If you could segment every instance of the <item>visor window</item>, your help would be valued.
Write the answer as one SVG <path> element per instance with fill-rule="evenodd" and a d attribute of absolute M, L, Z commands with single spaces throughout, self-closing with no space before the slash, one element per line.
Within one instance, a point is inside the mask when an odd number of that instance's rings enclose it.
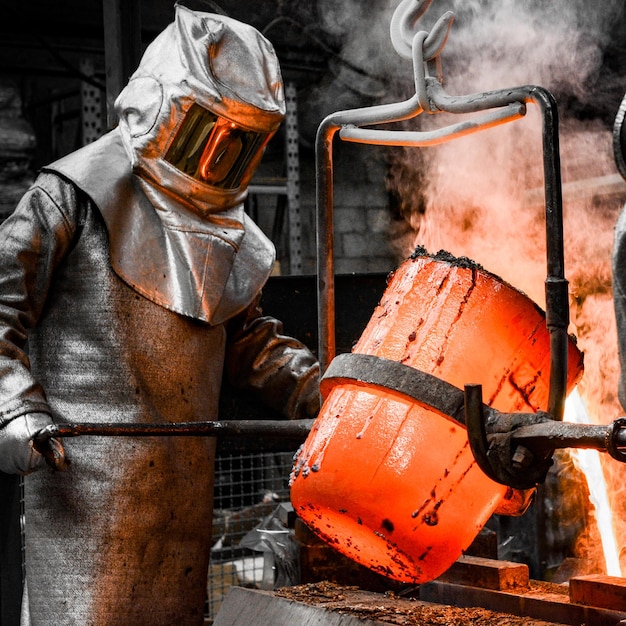
<path fill-rule="evenodd" d="M 207 141 L 218 119 L 216 115 L 197 105 L 193 105 L 189 110 L 170 147 L 165 156 L 166 160 L 189 176 L 195 176 Z"/>
<path fill-rule="evenodd" d="M 209 185 L 225 189 L 236 189 L 250 178 L 260 159 L 271 134 L 246 130 L 229 121 L 214 114 L 194 103 L 190 108 L 165 156 L 166 160 L 186 174 Z"/>

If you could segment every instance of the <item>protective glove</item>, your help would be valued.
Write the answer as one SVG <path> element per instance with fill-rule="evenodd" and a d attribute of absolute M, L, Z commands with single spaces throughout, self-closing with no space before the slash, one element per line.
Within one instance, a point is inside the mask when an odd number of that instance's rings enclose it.
<path fill-rule="evenodd" d="M 13 474 L 28 474 L 38 469 L 46 463 L 43 455 L 35 449 L 32 438 L 39 430 L 53 423 L 51 416 L 44 413 L 31 413 L 14 418 L 0 429 L 0 471 Z M 63 450 L 60 442 L 55 441 L 55 445 L 60 447 L 59 454 L 64 457 Z"/>

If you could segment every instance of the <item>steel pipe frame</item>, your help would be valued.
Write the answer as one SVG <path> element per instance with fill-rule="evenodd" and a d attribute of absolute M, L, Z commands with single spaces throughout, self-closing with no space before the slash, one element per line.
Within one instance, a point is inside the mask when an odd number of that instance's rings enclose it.
<path fill-rule="evenodd" d="M 567 352 L 569 316 L 568 290 L 564 272 L 562 191 L 558 129 L 558 112 L 556 102 L 551 93 L 542 87 L 530 85 L 461 96 L 451 96 L 444 91 L 440 77 L 426 76 L 427 66 L 440 70 L 438 56 L 446 40 L 439 35 L 439 47 L 425 57 L 424 48 L 428 41 L 429 33 L 421 31 L 414 35 L 412 49 L 416 94 L 407 100 L 397 103 L 335 112 L 326 117 L 318 128 L 316 139 L 316 197 L 317 217 L 319 359 L 323 373 L 335 355 L 333 199 L 333 140 L 336 133 L 343 139 L 378 145 L 430 145 L 454 139 L 469 132 L 474 132 L 523 116 L 527 102 L 539 106 L 542 117 L 542 131 L 547 249 L 546 320 L 550 335 L 551 362 L 548 413 L 555 419 L 561 420 L 563 416 L 567 382 Z M 411 133 L 408 139 L 399 132 L 395 135 L 376 130 L 358 131 L 360 127 L 408 120 L 425 112 L 430 114 L 444 112 L 457 114 L 478 113 L 507 107 L 507 112 L 496 114 L 492 111 L 467 126 L 457 125 L 438 131 L 435 138 L 432 133 Z M 397 10 L 407 5 L 405 0 Z"/>

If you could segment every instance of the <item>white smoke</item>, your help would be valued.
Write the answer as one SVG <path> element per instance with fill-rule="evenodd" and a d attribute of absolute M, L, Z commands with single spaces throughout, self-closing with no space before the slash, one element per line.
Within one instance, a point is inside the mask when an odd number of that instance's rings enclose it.
<path fill-rule="evenodd" d="M 608 40 L 609 27 L 621 9 L 621 2 L 609 1 L 600 4 L 577 0 L 526 1 L 504 0 L 493 1 L 475 0 L 456 0 L 450 3 L 442 2 L 441 9 L 448 3 L 457 15 L 457 27 L 445 52 L 464 64 L 464 73 L 455 72 L 450 78 L 466 88 L 473 83 L 478 91 L 529 83 L 580 95 L 589 76 L 599 69 L 603 50 Z M 436 12 L 440 10 L 440 3 L 435 2 L 430 10 Z"/>
<path fill-rule="evenodd" d="M 617 172 L 613 157 L 611 128 L 601 119 L 584 119 L 571 113 L 573 102 L 580 108 L 594 101 L 604 50 L 609 41 L 610 28 L 625 10 L 622 0 L 593 3 L 582 0 L 455 0 L 434 2 L 430 9 L 436 19 L 446 8 L 456 12 L 456 20 L 442 56 L 445 91 L 454 96 L 531 84 L 543 87 L 555 94 L 561 115 L 560 150 L 564 188 L 565 270 L 570 283 L 572 331 L 585 355 L 585 373 L 579 389 L 593 421 L 607 423 L 624 413 L 616 398 L 619 372 L 615 323 L 611 292 L 611 258 L 614 224 L 626 198 L 626 187 Z M 402 213 L 410 229 L 403 229 L 395 242 L 402 259 L 419 243 L 432 252 L 443 248 L 458 256 L 468 256 L 528 294 L 544 307 L 543 282 L 546 276 L 546 242 L 543 189 L 541 118 L 538 108 L 530 105 L 526 118 L 424 151 L 399 150 L 392 163 L 390 180 L 402 201 Z M 437 127 L 455 121 L 452 115 L 441 113 L 414 122 L 424 127 Z M 613 502 L 619 516 L 625 505 Z M 610 470 L 616 463 L 608 459 Z"/>
<path fill-rule="evenodd" d="M 612 27 L 623 18 L 624 0 L 606 0 L 596 4 L 585 0 L 434 0 L 417 27 L 426 30 L 448 9 L 457 15 L 441 57 L 445 90 L 453 96 L 534 84 L 553 92 L 559 105 L 561 170 L 564 184 L 564 215 L 566 276 L 570 282 L 572 329 L 586 355 L 585 397 L 593 403 L 595 420 L 610 421 L 620 409 L 616 400 L 617 360 L 610 271 L 613 226 L 625 197 L 612 154 L 610 107 L 602 99 L 610 87 L 600 82 L 604 51 L 610 42 Z M 430 149 L 390 148 L 389 188 L 398 199 L 402 219 L 395 222 L 394 243 L 400 262 L 420 243 L 433 252 L 443 248 L 458 256 L 468 256 L 528 294 L 544 307 L 544 282 L 547 272 L 541 115 L 532 103 L 523 119 Z M 318 122 L 327 113 L 341 109 L 402 100 L 414 93 L 412 64 L 395 53 L 388 33 L 391 17 L 400 0 L 318 0 L 318 11 L 323 29 L 344 41 L 334 83 L 318 87 L 304 106 L 319 107 Z M 437 128 L 458 120 L 459 116 L 442 113 L 434 115 L 423 114 L 403 124 L 404 129 Z M 594 111 L 605 109 L 605 120 L 574 114 L 592 103 Z M 595 192 L 596 182 L 610 180 L 614 194 Z M 363 73 L 349 72 L 357 66 Z"/>
<path fill-rule="evenodd" d="M 538 109 L 531 106 L 525 119 L 469 137 L 457 140 L 419 155 L 406 150 L 394 165 L 401 170 L 396 176 L 400 185 L 410 185 L 410 171 L 426 166 L 425 185 L 421 190 L 426 199 L 426 213 L 408 217 L 422 242 L 428 247 L 445 247 L 473 258 L 527 292 L 542 304 L 542 277 L 546 269 L 533 269 L 537 257 L 543 262 L 545 245 L 537 200 L 542 201 L 540 192 L 543 185 L 541 121 Z M 453 96 L 531 84 L 540 86 L 566 97 L 584 99 L 586 86 L 599 68 L 607 38 L 606 32 L 621 7 L 621 3 L 604 3 L 600 6 L 567 0 L 544 2 L 457 0 L 453 2 L 434 2 L 430 9 L 438 15 L 451 8 L 457 15 L 448 43 L 442 54 L 445 89 Z M 569 121 L 566 126 L 569 135 L 585 138 L 585 149 L 564 137 L 562 159 L 564 181 L 583 170 L 587 178 L 616 172 L 607 136 L 609 130 L 596 123 L 589 151 L 589 126 Z M 418 122 L 429 127 L 440 126 L 453 121 L 449 115 L 440 114 Z M 528 207 L 530 193 L 533 206 Z"/>

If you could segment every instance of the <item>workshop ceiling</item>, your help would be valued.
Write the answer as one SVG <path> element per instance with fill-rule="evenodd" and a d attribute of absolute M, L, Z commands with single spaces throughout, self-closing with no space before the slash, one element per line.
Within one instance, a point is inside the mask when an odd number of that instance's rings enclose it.
<path fill-rule="evenodd" d="M 57 2 L 38 0 L 21 3 L 10 0 L 0 0 L 0 74 L 63 73 L 63 62 L 73 64 L 75 55 L 104 55 L 103 22 L 104 3 L 119 3 L 123 0 L 64 0 Z M 318 70 L 324 65 L 327 58 L 340 44 L 318 24 L 316 0 L 305 3 L 293 0 L 266 0 L 250 2 L 231 0 L 184 0 L 183 4 L 195 9 L 222 13 L 251 24 L 266 34 L 277 49 L 283 68 L 289 70 L 290 66 Z M 147 44 L 173 19 L 175 0 L 139 0 L 142 44 Z"/>
<path fill-rule="evenodd" d="M 0 0 L 0 80 L 14 84 L 20 93 L 24 113 L 39 135 L 38 148 L 43 162 L 77 143 L 65 122 L 79 116 L 76 99 L 83 85 L 91 85 L 106 93 L 107 107 L 132 73 L 139 59 L 137 31 L 140 31 L 140 44 L 143 49 L 174 19 L 176 0 L 31 0 L 24 2 Z M 300 102 L 310 103 L 311 110 L 304 114 L 309 126 L 302 124 L 299 133 L 312 143 L 318 122 L 327 114 L 327 107 L 337 107 L 336 100 L 329 103 L 309 94 L 323 80 L 332 80 L 339 67 L 354 72 L 359 86 L 364 79 L 364 72 L 342 57 L 343 42 L 354 23 L 348 25 L 343 0 L 257 0 L 249 2 L 234 0 L 178 0 L 192 9 L 224 14 L 254 26 L 270 40 L 276 49 L 285 81 L 297 85 Z M 355 0 L 359 10 L 365 12 L 393 0 L 373 0 L 362 5 Z M 110 15 L 133 17 L 121 27 L 111 27 Z M 335 13 L 342 10 L 343 25 Z M 138 7 L 139 19 L 135 19 Z"/>

